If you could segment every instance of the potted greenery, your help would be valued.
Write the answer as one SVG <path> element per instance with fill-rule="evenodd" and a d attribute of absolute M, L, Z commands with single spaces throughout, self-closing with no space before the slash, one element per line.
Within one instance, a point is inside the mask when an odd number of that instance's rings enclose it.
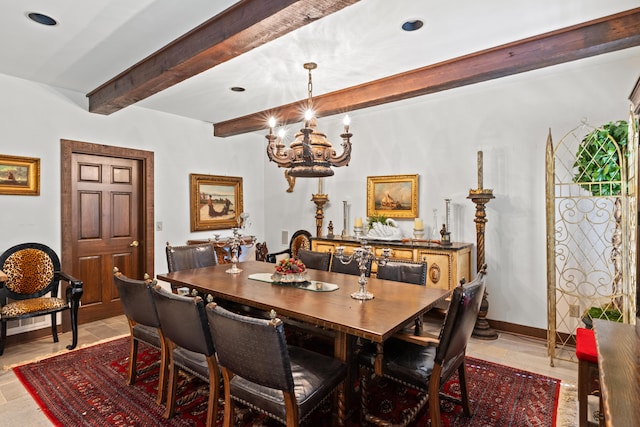
<path fill-rule="evenodd" d="M 593 319 L 602 319 L 617 322 L 622 322 L 623 318 L 621 311 L 619 309 L 613 308 L 607 305 L 608 306 L 598 307 L 594 306 L 585 311 L 583 315 L 582 320 L 585 325 L 588 329 L 592 329 Z"/>
<path fill-rule="evenodd" d="M 621 180 L 620 166 L 621 162 L 618 156 L 617 144 L 622 154 L 627 156 L 628 123 L 623 120 L 607 123 L 600 128 L 594 130 L 585 136 L 579 145 L 574 166 L 577 170 L 572 180 L 594 196 L 606 196 L 619 195 L 622 187 L 618 182 L 610 185 L 600 185 L 599 182 L 616 182 Z"/>

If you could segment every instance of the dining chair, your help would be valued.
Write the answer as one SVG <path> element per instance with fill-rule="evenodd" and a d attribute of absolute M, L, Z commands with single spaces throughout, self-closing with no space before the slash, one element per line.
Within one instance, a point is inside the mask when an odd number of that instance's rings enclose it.
<path fill-rule="evenodd" d="M 427 262 L 414 262 L 408 261 L 390 260 L 383 264 L 381 262 L 378 266 L 376 277 L 380 279 L 388 280 L 426 286 L 427 276 Z"/>
<path fill-rule="evenodd" d="M 160 322 L 160 334 L 165 343 L 166 350 L 169 355 L 169 377 L 167 385 L 167 402 L 164 417 L 168 419 L 174 416 L 176 411 L 176 399 L 179 370 L 188 372 L 209 383 L 209 391 L 207 419 L 206 423 L 207 427 L 214 427 L 217 414 L 220 383 L 220 373 L 216 358 L 214 344 L 208 327 L 204 301 L 199 297 L 183 296 L 171 293 L 159 286 L 153 288 L 153 297 Z"/>
<path fill-rule="evenodd" d="M 311 250 L 311 233 L 305 230 L 297 230 L 292 236 L 290 240 L 289 246 L 287 249 L 277 252 L 267 254 L 267 261 L 271 263 L 276 263 L 282 258 L 293 258 L 297 257 L 298 252 L 300 249 L 304 249 Z"/>
<path fill-rule="evenodd" d="M 218 264 L 218 258 L 214 249 L 214 245 L 210 243 L 202 243 L 190 245 L 173 246 L 167 242 L 165 247 L 168 268 L 169 272 L 205 267 L 216 265 Z"/>
<path fill-rule="evenodd" d="M 55 251 L 46 245 L 39 243 L 22 243 L 9 248 L 0 255 L 0 269 L 5 273 L 6 278 L 0 287 L 0 355 L 3 354 L 7 331 L 7 322 L 30 318 L 38 316 L 49 315 L 51 320 L 51 331 L 53 338 L 53 342 L 58 342 L 57 327 L 57 313 L 69 310 L 72 335 L 72 343 L 65 347 L 70 350 L 77 346 L 78 338 L 78 324 L 77 319 L 80 300 L 83 293 L 83 282 L 76 278 L 62 271 L 60 261 Z M 62 297 L 58 297 L 60 281 L 66 282 L 67 286 L 62 293 Z"/>
<path fill-rule="evenodd" d="M 233 313 L 211 302 L 206 308 L 211 334 L 216 344 L 217 355 L 224 380 L 225 405 L 224 410 L 224 427 L 233 426 L 234 410 L 234 401 L 243 403 L 289 426 L 297 426 L 303 421 L 343 382 L 346 376 L 346 366 L 336 359 L 295 346 L 288 346 L 282 322 L 272 310 L 270 320 L 254 318 Z M 337 414 L 342 420 L 343 414 Z"/>
<path fill-rule="evenodd" d="M 440 411 L 440 389 L 457 370 L 461 394 L 460 403 L 466 416 L 471 416 L 467 387 L 465 361 L 466 348 L 472 333 L 482 300 L 485 288 L 486 265 L 481 268 L 473 282 L 455 287 L 453 291 L 449 308 L 439 335 L 439 339 L 435 341 L 428 339 L 422 345 L 393 338 L 388 339 L 384 344 L 372 344 L 362 350 L 359 354 L 362 415 L 366 421 L 378 425 L 388 425 L 388 420 L 384 420 L 370 413 L 368 406 L 368 382 L 373 371 L 389 379 L 422 391 L 425 397 L 419 400 L 416 407 L 404 412 L 400 425 L 407 426 L 428 401 L 432 427 L 442 426 Z"/>
<path fill-rule="evenodd" d="M 330 266 L 331 258 L 331 252 L 320 252 L 303 249 L 302 248 L 297 251 L 297 258 L 303 262 L 307 268 L 318 270 L 328 271 Z"/>
<path fill-rule="evenodd" d="M 348 263 L 343 263 L 340 259 L 335 256 L 334 255 L 331 263 L 330 270 L 332 272 L 354 275 L 359 276 L 361 275 L 358 263 L 355 259 Z M 370 277 L 371 273 L 372 263 L 370 259 L 366 265 L 365 277 Z"/>
<path fill-rule="evenodd" d="M 144 280 L 131 279 L 120 272 L 118 268 L 114 266 L 114 280 L 122 306 L 130 328 L 130 351 L 127 384 L 131 385 L 135 383 L 137 372 L 136 367 L 139 341 L 160 350 L 160 369 L 159 373 L 157 403 L 161 404 L 164 400 L 165 395 L 168 364 L 164 342 L 161 338 L 159 333 L 160 323 L 156 309 L 151 288 L 156 284 L 157 280 L 151 280 L 148 274 L 144 274 Z"/>

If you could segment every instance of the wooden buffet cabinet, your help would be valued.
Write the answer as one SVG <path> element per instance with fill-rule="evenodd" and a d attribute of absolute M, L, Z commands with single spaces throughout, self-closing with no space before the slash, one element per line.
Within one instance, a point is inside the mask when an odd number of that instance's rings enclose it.
<path fill-rule="evenodd" d="M 453 243 L 449 246 L 444 246 L 432 243 L 409 241 L 405 242 L 395 241 L 367 240 L 367 243 L 375 249 L 376 256 L 381 256 L 383 247 L 392 249 L 391 258 L 394 259 L 418 262 L 426 260 L 428 269 L 427 280 L 427 286 L 432 288 L 447 289 L 452 290 L 463 278 L 468 282 L 472 280 L 471 273 L 471 255 L 472 243 Z M 331 239 L 327 238 L 311 238 L 312 250 L 322 252 L 328 251 L 334 253 L 337 246 L 345 246 L 344 254 L 351 254 L 353 249 L 361 246 L 360 241 L 354 238 L 346 238 L 336 237 Z M 375 262 L 372 267 L 372 272 L 378 271 Z"/>

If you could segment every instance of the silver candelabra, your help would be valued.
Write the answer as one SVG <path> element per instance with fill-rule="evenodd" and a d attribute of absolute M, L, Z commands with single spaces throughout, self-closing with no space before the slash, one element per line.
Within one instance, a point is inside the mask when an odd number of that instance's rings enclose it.
<path fill-rule="evenodd" d="M 367 269 L 367 265 L 371 262 L 376 261 L 380 265 L 385 265 L 389 259 L 391 252 L 391 248 L 383 248 L 383 256 L 379 258 L 375 257 L 375 252 L 371 246 L 367 244 L 366 239 L 361 239 L 361 247 L 355 249 L 351 255 L 345 255 L 344 252 L 345 246 L 340 246 L 336 247 L 336 252 L 333 258 L 338 258 L 340 262 L 346 265 L 355 260 L 358 264 L 360 275 L 358 282 L 359 284 L 359 290 L 351 294 L 351 298 L 359 300 L 369 300 L 374 298 L 374 295 L 366 290 L 367 279 L 366 275 Z"/>
<path fill-rule="evenodd" d="M 243 236 L 240 232 L 241 229 L 245 229 L 249 225 L 247 220 L 250 214 L 246 213 L 241 213 L 238 219 L 238 226 L 233 228 L 232 229 L 233 236 L 222 239 L 221 240 L 220 235 L 216 234 L 212 243 L 219 247 L 229 247 L 231 252 L 231 257 L 232 267 L 226 270 L 226 273 L 235 274 L 239 273 L 243 270 L 237 267 L 240 246 L 244 246 L 251 248 L 256 243 L 256 236 Z"/>

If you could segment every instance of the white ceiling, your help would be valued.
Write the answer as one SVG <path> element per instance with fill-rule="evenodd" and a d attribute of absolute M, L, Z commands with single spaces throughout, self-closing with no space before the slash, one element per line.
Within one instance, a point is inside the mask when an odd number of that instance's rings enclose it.
<path fill-rule="evenodd" d="M 639 0 L 483 0 L 362 0 L 357 3 L 139 102 L 139 106 L 215 123 L 307 98 L 307 73 L 301 65 L 311 61 L 318 63 L 318 69 L 313 72 L 314 96 L 330 92 L 509 42 L 587 21 L 640 6 Z M 0 0 L 0 73 L 14 76 L 86 94 L 175 39 L 233 4 L 234 0 Z M 37 24 L 26 18 L 29 11 L 51 15 L 59 24 L 50 28 Z M 410 33 L 400 30 L 402 22 L 419 18 L 426 23 L 421 30 Z M 247 88 L 243 93 L 230 92 L 232 85 Z M 640 55 L 638 49 L 627 49 L 627 55 Z M 598 60 L 607 61 L 607 54 Z"/>

